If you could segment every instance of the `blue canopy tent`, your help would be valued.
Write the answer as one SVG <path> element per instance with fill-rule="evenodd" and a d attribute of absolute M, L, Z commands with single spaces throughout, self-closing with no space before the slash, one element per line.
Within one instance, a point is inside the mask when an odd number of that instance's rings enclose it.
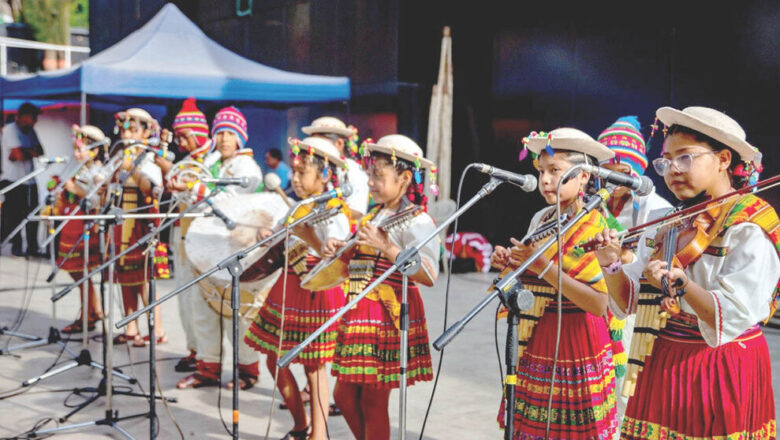
<path fill-rule="evenodd" d="M 285 133 L 259 133 L 258 129 L 269 130 L 269 122 L 286 125 L 286 116 L 277 111 L 246 108 L 259 106 L 276 108 L 318 103 L 348 101 L 350 97 L 350 78 L 312 75 L 289 72 L 266 66 L 243 57 L 223 47 L 208 37 L 172 3 L 164 6 L 149 22 L 114 45 L 91 57 L 77 67 L 15 78 L 11 77 L 4 78 L 0 90 L 0 107 L 5 99 L 40 99 L 81 100 L 81 122 L 86 122 L 86 104 L 88 99 L 94 109 L 97 102 L 138 105 L 163 103 L 195 96 L 198 100 L 239 103 L 250 121 L 250 134 L 252 130 L 252 119 L 265 122 L 253 131 L 274 147 L 287 138 Z"/>
<path fill-rule="evenodd" d="M 81 94 L 106 97 L 145 97 L 183 99 L 191 95 L 201 100 L 235 101 L 274 104 L 298 104 L 349 100 L 351 83 L 347 77 L 334 77 L 293 73 L 269 67 L 243 57 L 223 47 L 208 37 L 174 5 L 169 2 L 150 21 L 113 46 L 90 58 L 77 67 L 62 71 L 48 72 L 20 79 L 5 78 L 2 93 L 4 98 L 35 98 L 69 96 Z"/>

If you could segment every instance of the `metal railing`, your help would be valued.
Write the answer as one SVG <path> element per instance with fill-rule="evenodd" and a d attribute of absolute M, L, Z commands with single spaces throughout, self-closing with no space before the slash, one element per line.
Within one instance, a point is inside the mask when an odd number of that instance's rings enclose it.
<path fill-rule="evenodd" d="M 8 48 L 32 49 L 37 50 L 51 50 L 64 52 L 65 56 L 65 67 L 71 67 L 71 55 L 73 52 L 82 53 L 90 53 L 90 48 L 86 47 L 54 44 L 8 37 L 0 37 L 0 75 L 7 75 L 8 60 L 7 53 Z"/>

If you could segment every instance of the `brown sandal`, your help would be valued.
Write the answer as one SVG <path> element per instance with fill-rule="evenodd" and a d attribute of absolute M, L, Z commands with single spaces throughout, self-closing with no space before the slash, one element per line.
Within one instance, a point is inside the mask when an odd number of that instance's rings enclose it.
<path fill-rule="evenodd" d="M 74 334 L 83 332 L 82 320 L 79 319 L 70 324 L 63 328 L 60 332 L 64 334 Z M 93 331 L 96 327 L 96 320 L 88 320 L 88 331 Z"/>
<path fill-rule="evenodd" d="M 257 382 L 258 382 L 259 378 L 253 375 L 247 375 L 239 374 L 239 378 L 238 378 L 241 390 L 248 390 L 254 387 Z M 231 380 L 226 384 L 226 388 L 230 390 L 234 389 L 233 388 L 233 381 Z"/>
<path fill-rule="evenodd" d="M 177 388 L 180 389 L 197 388 L 213 386 L 219 386 L 219 381 L 215 379 L 208 378 L 197 373 L 194 373 L 180 380 L 177 384 Z"/>
<path fill-rule="evenodd" d="M 128 335 L 123 333 L 118 335 L 113 338 L 113 344 L 118 345 L 125 344 L 138 338 L 139 336 L 138 334 L 134 335 Z"/>

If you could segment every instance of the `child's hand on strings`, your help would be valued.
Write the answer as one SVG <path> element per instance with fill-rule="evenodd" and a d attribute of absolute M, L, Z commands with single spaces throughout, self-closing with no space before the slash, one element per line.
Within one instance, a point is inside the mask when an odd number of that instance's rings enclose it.
<path fill-rule="evenodd" d="M 679 287 L 687 286 L 688 282 L 688 278 L 682 269 L 676 267 L 672 267 L 671 270 L 667 269 L 667 262 L 660 260 L 653 260 L 648 263 L 643 272 L 643 274 L 649 283 L 659 289 L 663 288 L 662 280 L 666 277 L 668 281 L 671 296 L 676 296 L 676 292 Z"/>
<path fill-rule="evenodd" d="M 391 246 L 389 240 L 387 233 L 369 222 L 368 222 L 357 231 L 358 239 L 358 244 L 368 246 L 383 252 L 383 253 L 387 254 Z"/>
<path fill-rule="evenodd" d="M 341 248 L 346 245 L 346 242 L 335 238 L 329 238 L 323 247 L 323 256 L 327 258 L 333 257 L 337 251 Z"/>
<path fill-rule="evenodd" d="M 518 267 L 531 257 L 539 248 L 539 244 L 535 242 L 532 242 L 528 245 L 523 244 L 522 242 L 514 238 L 510 238 L 510 240 L 513 245 L 510 250 L 511 254 L 509 263 L 514 267 Z M 541 273 L 549 263 L 549 260 L 542 255 L 534 261 L 528 269 L 529 269 L 535 273 Z"/>
<path fill-rule="evenodd" d="M 491 256 L 491 266 L 495 268 L 500 270 L 504 269 L 509 262 L 510 257 L 511 253 L 508 249 L 502 246 L 496 245 Z"/>

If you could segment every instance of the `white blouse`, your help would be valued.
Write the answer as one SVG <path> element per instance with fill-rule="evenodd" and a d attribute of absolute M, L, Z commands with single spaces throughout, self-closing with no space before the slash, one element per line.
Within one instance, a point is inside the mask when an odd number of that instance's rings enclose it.
<path fill-rule="evenodd" d="M 432 218 L 426 212 L 422 212 L 411 218 L 402 227 L 392 228 L 388 233 L 389 240 L 395 245 L 402 249 L 415 246 L 435 231 L 436 227 Z M 426 243 L 419 251 L 422 267 L 429 279 L 435 281 L 438 274 L 440 250 L 441 248 L 440 238 L 438 235 Z M 372 224 L 380 224 L 384 218 L 391 216 L 396 213 L 388 210 L 382 210 L 372 220 Z"/>
<path fill-rule="evenodd" d="M 363 214 L 367 214 L 369 196 L 368 177 L 366 173 L 358 163 L 351 159 L 347 158 L 347 169 L 346 173 L 340 168 L 337 174 L 340 182 L 349 181 L 352 188 L 352 194 L 345 199 L 347 204 L 352 210 Z"/>
<path fill-rule="evenodd" d="M 698 320 L 698 326 L 706 343 L 713 348 L 732 341 L 754 325 L 768 317 L 773 292 L 780 276 L 780 260 L 772 242 L 758 225 L 747 222 L 731 226 L 722 237 L 715 240 L 711 245 L 725 250 L 725 256 L 717 256 L 706 253 L 684 270 L 690 280 L 712 294 L 715 306 L 715 324 L 712 328 L 703 320 Z M 650 229 L 641 237 L 634 262 L 623 266 L 623 270 L 630 280 L 629 310 L 623 310 L 609 297 L 610 308 L 619 320 L 636 311 L 638 298 L 639 280 L 653 250 L 648 244 L 648 239 L 654 239 L 658 229 Z M 684 297 L 680 300 L 682 312 L 696 315 Z"/>
<path fill-rule="evenodd" d="M 221 192 L 213 197 L 212 200 L 218 200 L 222 198 L 231 197 L 240 194 L 254 193 L 263 180 L 262 171 L 252 156 L 246 155 L 237 155 L 223 162 L 218 174 L 214 178 L 247 177 L 249 180 L 249 185 L 245 188 L 238 185 L 227 185 L 223 187 Z M 208 168 L 221 159 L 221 155 L 218 151 L 214 151 L 207 156 L 204 160 L 204 165 Z M 205 194 L 208 194 L 208 189 Z"/>

